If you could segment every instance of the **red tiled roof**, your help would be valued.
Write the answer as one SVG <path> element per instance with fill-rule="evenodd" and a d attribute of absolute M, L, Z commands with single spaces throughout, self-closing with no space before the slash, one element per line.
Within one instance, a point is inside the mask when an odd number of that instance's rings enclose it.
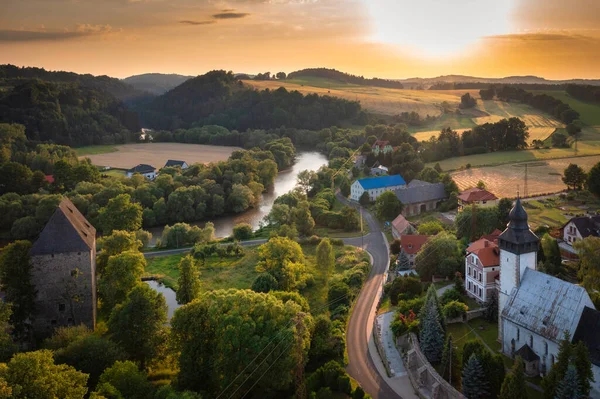
<path fill-rule="evenodd" d="M 389 142 L 390 141 L 378 140 L 373 144 L 372 148 L 380 147 L 378 148 L 383 149 L 387 144 L 388 146 Z"/>
<path fill-rule="evenodd" d="M 406 230 L 410 225 L 410 223 L 406 220 L 402 214 L 401 214 L 392 221 L 392 225 L 400 234 Z"/>
<path fill-rule="evenodd" d="M 481 238 L 470 245 L 467 249 L 467 253 L 472 253 L 476 255 L 479 259 L 484 267 L 488 267 L 497 266 L 500 264 L 499 251 L 498 246 L 493 242 L 484 238 Z"/>
<path fill-rule="evenodd" d="M 400 237 L 402 250 L 407 254 L 410 255 L 416 254 L 422 247 L 432 236 L 426 235 L 401 235 Z"/>
<path fill-rule="evenodd" d="M 45 180 L 50 184 L 54 183 L 55 179 L 54 179 L 53 175 L 45 175 Z"/>
<path fill-rule="evenodd" d="M 496 244 L 498 243 L 498 239 L 499 237 L 502 233 L 503 232 L 498 229 L 495 229 L 493 232 L 487 235 L 482 236 L 481 238 L 486 239 Z"/>
<path fill-rule="evenodd" d="M 499 199 L 495 195 L 486 190 L 477 188 L 472 188 L 467 190 L 466 190 L 459 194 L 458 198 L 465 202 L 470 203 L 480 201 L 487 201 Z"/>

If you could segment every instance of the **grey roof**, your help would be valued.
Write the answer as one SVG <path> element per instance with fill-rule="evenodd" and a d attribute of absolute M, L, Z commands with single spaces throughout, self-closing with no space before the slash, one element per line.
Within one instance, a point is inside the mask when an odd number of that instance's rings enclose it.
<path fill-rule="evenodd" d="M 539 242 L 539 238 L 530 230 L 528 223 L 528 215 L 521 203 L 520 198 L 517 198 L 514 206 L 509 214 L 509 222 L 506 229 L 504 231 L 499 237 L 499 242 L 501 247 L 504 248 L 502 241 L 503 241 L 517 245 L 519 248 L 516 249 L 518 254 L 522 248 L 522 244 L 536 244 Z"/>
<path fill-rule="evenodd" d="M 168 160 L 165 165 L 165 167 L 176 166 L 183 166 L 185 163 L 185 161 L 179 160 Z"/>
<path fill-rule="evenodd" d="M 155 171 L 157 169 L 152 166 L 147 164 L 140 164 L 128 170 L 127 172 L 134 173 L 150 173 Z"/>
<path fill-rule="evenodd" d="M 406 186 L 410 188 L 414 187 L 417 187 L 431 185 L 432 183 L 416 179 L 414 179 Z"/>
<path fill-rule="evenodd" d="M 588 347 L 591 362 L 597 366 L 600 366 L 600 311 L 594 309 L 586 306 L 583 311 L 582 315 L 573 338 L 574 343 L 581 341 Z"/>
<path fill-rule="evenodd" d="M 528 344 L 524 344 L 519 350 L 515 352 L 515 355 L 521 357 L 524 361 L 529 362 L 540 360 L 539 356 L 534 352 Z"/>
<path fill-rule="evenodd" d="M 95 247 L 95 240 L 96 230 L 84 217 L 70 200 L 64 198 L 59 205 L 40 234 L 39 238 L 32 246 L 31 251 L 31 255 L 39 255 L 61 253 L 89 251 Z"/>
<path fill-rule="evenodd" d="M 405 188 L 401 188 L 394 191 L 398 199 L 404 204 L 411 204 L 444 199 L 448 197 L 443 183 L 436 183 L 434 184 L 417 181 L 424 184 L 416 184 L 412 186 L 409 185 Z"/>
<path fill-rule="evenodd" d="M 570 220 L 567 224 L 573 222 L 579 232 L 583 238 L 590 236 L 600 237 L 600 216 L 593 216 L 591 217 L 585 216 L 581 217 L 575 217 Z"/>
<path fill-rule="evenodd" d="M 573 337 L 581 315 L 585 306 L 593 307 L 591 300 L 584 288 L 532 269 L 526 268 L 520 286 L 516 292 L 511 296 L 502 313 L 502 317 L 528 330 L 555 342 L 559 342 L 562 338 L 564 331 L 567 330 Z"/>

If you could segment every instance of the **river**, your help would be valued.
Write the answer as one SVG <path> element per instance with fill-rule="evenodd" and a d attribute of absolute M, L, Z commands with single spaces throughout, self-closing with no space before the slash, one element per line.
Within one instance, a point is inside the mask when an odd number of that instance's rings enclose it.
<path fill-rule="evenodd" d="M 235 225 L 241 223 L 249 223 L 254 229 L 258 228 L 261 221 L 270 211 L 277 197 L 290 191 L 295 187 L 298 174 L 304 170 L 309 170 L 316 171 L 322 166 L 328 164 L 328 160 L 323 154 L 316 152 L 301 152 L 297 154 L 294 165 L 290 168 L 280 172 L 275 179 L 273 188 L 267 192 L 263 194 L 262 200 L 259 207 L 251 209 L 241 214 L 224 216 L 208 220 L 215 224 L 215 235 L 218 237 L 226 237 L 231 235 Z M 161 236 L 163 227 L 155 227 L 148 230 L 153 234 L 153 242 Z M 197 222 L 190 224 L 194 225 L 204 226 L 207 221 Z"/>

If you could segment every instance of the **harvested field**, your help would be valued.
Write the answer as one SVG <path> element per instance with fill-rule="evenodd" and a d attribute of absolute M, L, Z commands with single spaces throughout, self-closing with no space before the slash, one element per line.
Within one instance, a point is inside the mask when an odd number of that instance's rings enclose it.
<path fill-rule="evenodd" d="M 485 182 L 488 190 L 500 197 L 515 197 L 518 187 L 522 195 L 524 188 L 525 165 L 527 165 L 528 179 L 528 185 L 527 196 L 558 192 L 567 189 L 562 180 L 562 175 L 564 170 L 570 163 L 574 163 L 587 170 L 600 161 L 600 155 L 586 157 L 568 158 L 520 163 L 491 167 L 474 168 L 452 173 L 453 178 L 461 190 L 476 186 L 479 180 Z"/>
<path fill-rule="evenodd" d="M 169 159 L 182 160 L 189 164 L 214 162 L 228 159 L 232 152 L 241 149 L 237 147 L 174 143 L 146 143 L 144 144 L 128 144 L 115 146 L 117 151 L 108 153 L 88 155 L 84 157 L 90 158 L 94 165 L 128 169 L 142 163 L 149 164 L 157 168 L 162 168 Z"/>

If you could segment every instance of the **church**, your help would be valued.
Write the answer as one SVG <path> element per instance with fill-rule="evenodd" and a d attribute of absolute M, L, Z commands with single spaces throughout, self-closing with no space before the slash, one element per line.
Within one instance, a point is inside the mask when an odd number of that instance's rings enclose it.
<path fill-rule="evenodd" d="M 574 342 L 583 341 L 588 348 L 593 366 L 594 378 L 592 397 L 600 397 L 600 317 L 600 312 L 596 310 L 586 290 L 582 287 L 543 273 L 537 270 L 537 255 L 541 240 L 530 230 L 527 213 L 518 198 L 509 216 L 509 223 L 498 239 L 500 254 L 500 273 L 498 291 L 499 319 L 499 340 L 502 345 L 502 352 L 512 358 L 519 355 L 525 362 L 526 374 L 533 376 L 546 373 L 554 363 L 558 355 L 560 341 L 567 330 Z"/>

